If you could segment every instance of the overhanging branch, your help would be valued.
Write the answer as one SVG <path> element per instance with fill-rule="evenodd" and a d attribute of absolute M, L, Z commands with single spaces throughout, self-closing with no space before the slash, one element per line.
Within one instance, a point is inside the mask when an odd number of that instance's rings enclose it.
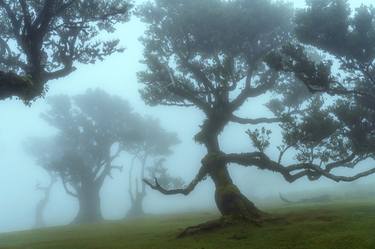
<path fill-rule="evenodd" d="M 312 163 L 303 163 L 288 165 L 285 166 L 278 162 L 272 160 L 265 154 L 261 152 L 255 152 L 251 153 L 231 154 L 224 155 L 227 163 L 234 163 L 245 166 L 252 166 L 260 168 L 258 169 L 268 170 L 279 173 L 289 182 L 293 182 L 303 177 L 307 177 L 311 180 L 317 180 L 322 177 L 325 177 L 334 181 L 339 182 L 351 182 L 356 180 L 370 175 L 375 174 L 375 168 L 370 169 L 359 173 L 352 176 L 346 176 L 336 175 L 330 172 L 334 169 L 341 167 L 347 167 L 348 161 L 352 158 L 350 157 L 343 160 L 327 164 L 325 168 L 323 168 L 319 165 Z M 349 165 L 354 168 L 361 160 L 358 160 Z"/>

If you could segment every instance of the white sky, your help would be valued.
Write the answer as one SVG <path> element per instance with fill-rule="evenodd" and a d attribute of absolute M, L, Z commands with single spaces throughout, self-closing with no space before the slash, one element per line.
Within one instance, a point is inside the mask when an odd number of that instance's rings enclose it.
<path fill-rule="evenodd" d="M 136 78 L 136 72 L 142 70 L 143 66 L 138 62 L 142 57 L 142 46 L 137 40 L 143 33 L 145 25 L 134 19 L 132 21 L 119 27 L 114 36 L 120 38 L 122 45 L 127 48 L 124 53 L 114 55 L 102 62 L 92 65 L 79 65 L 77 71 L 68 77 L 49 84 L 50 89 L 47 96 L 64 93 L 72 95 L 82 93 L 87 89 L 99 87 L 111 93 L 120 95 L 129 101 L 137 112 L 152 115 L 159 118 L 166 129 L 179 133 L 180 138 L 183 142 L 175 151 L 168 163 L 173 174 L 182 176 L 188 181 L 193 177 L 200 164 L 200 160 L 205 151 L 201 146 L 194 143 L 192 139 L 202 121 L 202 116 L 198 111 L 191 109 L 164 107 L 146 107 L 138 93 L 139 85 Z M 39 118 L 39 114 L 46 108 L 45 100 L 41 99 L 30 107 L 24 106 L 21 102 L 13 100 L 0 101 L 0 111 L 1 115 L 0 128 L 0 231 L 23 229 L 29 228 L 33 221 L 35 205 L 41 196 L 33 189 L 37 181 L 43 182 L 45 175 L 22 150 L 22 142 L 26 137 L 51 134 L 52 130 Z M 231 172 L 236 182 L 244 193 L 250 196 L 264 196 L 275 195 L 279 192 L 298 191 L 325 186 L 335 186 L 327 180 L 320 181 L 318 185 L 304 181 L 299 181 L 293 184 L 285 183 L 281 176 L 253 169 L 232 168 Z M 212 185 L 209 180 L 204 184 L 200 185 L 191 196 L 175 198 L 165 197 L 155 193 L 146 198 L 146 203 L 152 203 L 152 208 L 147 208 L 150 212 L 154 211 L 187 208 L 195 209 L 201 207 L 214 206 Z M 102 192 L 104 213 L 107 218 L 118 218 L 125 214 L 128 204 L 128 200 L 126 188 L 127 184 L 125 175 L 119 175 L 112 181 L 108 181 Z M 53 224 L 62 224 L 75 215 L 76 201 L 67 197 L 61 188 L 56 188 L 49 210 L 48 215 Z M 227 128 L 222 137 L 223 148 L 232 151 L 245 151 L 250 149 L 250 144 L 243 131 L 250 127 L 233 125 Z M 248 112 L 249 116 L 262 114 L 264 108 L 260 105 Z M 363 3 L 375 3 L 374 1 L 351 0 L 352 6 L 356 7 Z M 295 6 L 299 7 L 303 6 L 304 0 L 294 0 Z M 364 181 L 374 180 L 373 176 Z"/>

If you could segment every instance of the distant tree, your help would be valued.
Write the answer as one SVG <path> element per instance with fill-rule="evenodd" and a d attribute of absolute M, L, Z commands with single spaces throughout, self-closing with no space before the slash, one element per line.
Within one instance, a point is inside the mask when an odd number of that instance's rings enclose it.
<path fill-rule="evenodd" d="M 139 216 L 144 214 L 143 205 L 143 201 L 146 195 L 145 181 L 144 183 L 143 180 L 147 176 L 146 171 L 153 169 L 152 172 L 156 173 L 154 167 L 158 167 L 159 171 L 161 166 L 162 161 L 160 158 L 170 155 L 172 152 L 172 147 L 179 143 L 177 134 L 168 132 L 162 128 L 158 120 L 149 117 L 142 119 L 138 126 L 138 132 L 137 139 L 128 150 L 134 158 L 129 171 L 129 193 L 131 200 L 131 207 L 127 215 L 129 217 Z M 140 174 L 139 178 L 133 176 L 134 166 L 134 160 L 137 160 L 140 164 Z M 152 168 L 148 165 L 150 160 L 159 160 L 157 164 Z M 172 181 L 172 177 L 164 179 Z M 136 188 L 133 190 L 133 185 Z"/>
<path fill-rule="evenodd" d="M 78 199 L 80 208 L 75 222 L 93 222 L 101 219 L 100 198 L 99 193 L 106 178 L 111 177 L 112 170 L 117 169 L 121 171 L 122 167 L 112 164 L 133 138 L 134 121 L 132 112 L 128 103 L 119 97 L 112 96 L 100 90 L 89 90 L 84 94 L 72 97 L 61 95 L 48 99 L 51 109 L 42 115 L 43 119 L 59 131 L 56 136 L 46 141 L 34 139 L 32 150 L 39 164 L 48 171 L 52 172 L 60 178 L 67 193 Z"/>
<path fill-rule="evenodd" d="M 282 125 L 284 129 L 284 150 L 295 148 L 298 152 L 297 156 L 298 164 L 285 167 L 285 174 L 299 172 L 293 176 L 293 180 L 306 175 L 311 179 L 315 180 L 325 176 L 337 181 L 352 181 L 375 173 L 374 167 L 363 171 L 351 177 L 339 177 L 332 172 L 339 168 L 357 168 L 362 162 L 375 157 L 375 8 L 363 5 L 353 12 L 347 0 L 316 0 L 307 2 L 307 8 L 297 11 L 295 33 L 297 38 L 295 42 L 284 46 L 280 50 L 274 51 L 266 57 L 267 63 L 273 68 L 280 71 L 290 73 L 307 87 L 310 92 L 315 94 L 309 102 L 308 111 L 285 119 Z M 306 50 L 316 49 L 325 55 L 325 59 L 313 60 L 308 56 Z M 278 161 L 280 165 L 282 156 Z"/>
<path fill-rule="evenodd" d="M 263 57 L 273 49 L 277 48 L 288 40 L 293 10 L 289 4 L 264 0 L 247 1 L 243 0 L 230 1 L 212 0 L 203 1 L 197 0 L 179 1 L 156 0 L 155 2 L 144 5 L 139 14 L 144 22 L 148 24 L 146 34 L 143 38 L 146 70 L 139 73 L 139 80 L 144 86 L 140 93 L 147 104 L 156 105 L 194 106 L 204 113 L 206 118 L 199 133 L 195 137 L 195 141 L 205 146 L 208 154 L 203 158 L 201 167 L 196 177 L 185 188 L 172 190 L 163 188 L 158 182 L 145 181 L 151 187 L 165 194 L 180 194 L 187 195 L 203 180 L 208 176 L 212 179 L 215 185 L 215 200 L 218 208 L 223 216 L 258 222 L 262 219 L 263 213 L 241 193 L 230 177 L 227 166 L 232 163 L 238 163 L 239 154 L 226 155 L 220 148 L 219 135 L 230 122 L 245 124 L 259 124 L 275 122 L 279 119 L 265 117 L 250 119 L 240 118 L 236 113 L 246 102 L 273 90 L 277 84 L 278 74 L 268 68 L 262 61 Z"/>
<path fill-rule="evenodd" d="M 43 196 L 37 204 L 36 209 L 36 214 L 34 227 L 37 228 L 45 227 L 46 223 L 44 218 L 45 210 L 50 200 L 50 198 L 51 192 L 53 187 L 57 181 L 56 177 L 50 173 L 49 175 L 50 177 L 50 182 L 47 186 L 43 187 L 38 183 L 36 186 L 36 190 L 42 192 Z"/>
<path fill-rule="evenodd" d="M 0 0 L 0 100 L 14 96 L 28 102 L 44 94 L 46 90 L 45 86 L 48 81 L 67 76 L 75 70 L 74 64 L 77 62 L 82 63 L 94 63 L 98 60 L 102 60 L 107 56 L 122 50 L 118 45 L 118 40 L 104 41 L 99 38 L 103 31 L 113 32 L 117 24 L 128 20 L 131 5 L 126 1 L 118 0 Z"/>

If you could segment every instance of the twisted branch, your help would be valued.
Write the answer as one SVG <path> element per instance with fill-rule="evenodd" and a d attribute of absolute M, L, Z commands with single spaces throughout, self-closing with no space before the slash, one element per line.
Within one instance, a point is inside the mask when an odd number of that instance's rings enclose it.
<path fill-rule="evenodd" d="M 319 165 L 310 162 L 287 165 L 283 165 L 279 162 L 274 161 L 262 152 L 255 152 L 251 153 L 231 154 L 224 155 L 227 163 L 234 163 L 245 166 L 254 166 L 264 170 L 268 170 L 279 173 L 289 182 L 293 182 L 303 177 L 307 177 L 311 180 L 319 180 L 322 176 L 337 182 L 351 182 L 370 175 L 375 174 L 375 167 L 352 176 L 341 176 L 331 173 L 332 170 L 341 167 L 348 167 L 349 164 L 353 169 L 361 160 L 356 160 L 352 161 L 353 156 L 349 156 L 349 157 L 339 161 L 329 163 L 323 168 Z M 350 160 L 353 163 L 349 163 Z"/>
<path fill-rule="evenodd" d="M 143 179 L 144 183 L 153 189 L 158 191 L 163 194 L 168 195 L 176 195 L 178 194 L 187 195 L 192 192 L 195 188 L 201 181 L 205 180 L 208 172 L 205 166 L 202 166 L 195 178 L 191 181 L 189 185 L 188 184 L 185 188 L 177 189 L 172 189 L 170 190 L 166 189 L 160 185 L 157 178 L 154 179 L 154 183 L 152 183 L 146 179 Z"/>

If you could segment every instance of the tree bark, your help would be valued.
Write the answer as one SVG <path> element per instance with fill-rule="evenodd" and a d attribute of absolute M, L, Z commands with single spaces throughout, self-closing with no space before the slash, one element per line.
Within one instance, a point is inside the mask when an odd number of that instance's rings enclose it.
<path fill-rule="evenodd" d="M 215 185 L 215 199 L 217 207 L 222 215 L 223 216 L 241 220 L 245 220 L 258 223 L 261 222 L 264 213 L 257 208 L 247 197 L 242 194 L 238 188 L 233 182 L 228 171 L 226 161 L 221 155 L 223 154 L 221 150 L 218 138 L 227 123 L 229 119 L 210 117 L 202 127 L 202 131 L 199 133 L 199 137 L 204 139 L 202 141 L 207 149 L 208 153 L 202 161 L 203 164 L 207 167 L 209 176 L 211 177 Z"/>
<path fill-rule="evenodd" d="M 242 194 L 238 188 L 232 181 L 225 163 L 220 163 L 220 161 L 218 165 L 213 165 L 210 167 L 211 169 L 209 174 L 214 182 L 215 186 L 215 198 L 216 204 L 221 214 L 225 216 L 240 220 L 252 221 L 257 223 L 260 222 L 264 213 L 257 208 L 247 197 Z"/>

